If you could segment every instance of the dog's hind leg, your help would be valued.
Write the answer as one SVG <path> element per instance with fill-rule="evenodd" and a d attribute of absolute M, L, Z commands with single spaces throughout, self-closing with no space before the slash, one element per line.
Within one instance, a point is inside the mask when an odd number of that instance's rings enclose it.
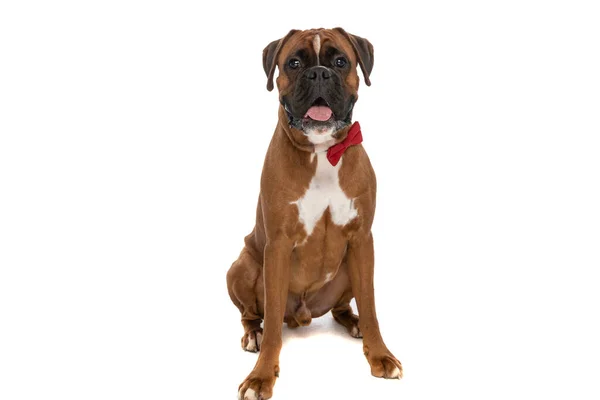
<path fill-rule="evenodd" d="M 250 254 L 244 247 L 239 257 L 232 265 L 227 274 L 227 281 L 228 291 L 231 299 L 241 313 L 241 320 L 244 330 L 244 334 L 241 340 L 241 345 L 244 350 L 251 352 L 258 352 L 260 349 L 263 331 L 261 327 L 261 323 L 263 318 L 263 299 L 262 267 Z"/>
<path fill-rule="evenodd" d="M 351 291 L 346 291 L 337 305 L 331 310 L 334 320 L 346 328 L 346 329 L 351 336 L 357 338 L 362 338 L 362 334 L 359 328 L 358 321 L 359 323 L 359 317 L 353 313 L 353 311 L 349 303 L 353 296 Z"/>

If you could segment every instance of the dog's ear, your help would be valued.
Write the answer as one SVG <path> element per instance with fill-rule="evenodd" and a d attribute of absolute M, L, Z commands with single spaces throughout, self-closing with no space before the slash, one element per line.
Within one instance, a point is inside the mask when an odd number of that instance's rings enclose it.
<path fill-rule="evenodd" d="M 374 62 L 374 49 L 372 44 L 367 39 L 347 33 L 342 27 L 333 28 L 343 35 L 352 45 L 356 55 L 357 59 L 362 71 L 367 86 L 371 86 L 370 78 L 369 78 L 373 68 Z"/>
<path fill-rule="evenodd" d="M 273 41 L 267 45 L 263 51 L 263 67 L 267 76 L 267 90 L 272 91 L 274 87 L 273 80 L 276 64 L 277 66 L 277 59 L 282 48 L 285 43 L 294 33 L 298 32 L 298 30 L 290 30 L 286 36 L 281 39 Z"/>

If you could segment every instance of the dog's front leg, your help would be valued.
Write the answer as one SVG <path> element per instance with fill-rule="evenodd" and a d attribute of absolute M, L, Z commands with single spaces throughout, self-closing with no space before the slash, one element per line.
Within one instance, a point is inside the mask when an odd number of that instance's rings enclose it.
<path fill-rule="evenodd" d="M 269 399 L 272 395 L 272 391 L 276 378 L 279 374 L 279 356 L 282 345 L 282 326 L 286 306 L 290 276 L 290 259 L 293 248 L 293 242 L 287 238 L 282 237 L 269 241 L 265 247 L 264 255 L 263 274 L 265 293 L 264 302 L 264 334 L 258 360 L 253 370 L 239 387 L 239 398 L 246 400 Z"/>
<path fill-rule="evenodd" d="M 352 236 L 348 247 L 347 258 L 353 293 L 356 299 L 359 313 L 359 327 L 363 335 L 363 350 L 371 367 L 371 372 L 374 376 L 388 378 L 402 378 L 402 368 L 401 364 L 386 347 L 381 335 L 376 314 L 373 279 L 374 275 L 374 261 L 373 238 L 371 232 L 367 234 Z"/>

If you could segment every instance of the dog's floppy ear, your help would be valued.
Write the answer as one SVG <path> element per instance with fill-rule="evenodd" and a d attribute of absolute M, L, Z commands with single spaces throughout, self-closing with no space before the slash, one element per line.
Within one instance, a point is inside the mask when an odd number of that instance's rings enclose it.
<path fill-rule="evenodd" d="M 367 39 L 347 33 L 342 27 L 333 28 L 346 37 L 353 47 L 359 64 L 363 73 L 366 85 L 371 86 L 370 78 L 369 78 L 373 68 L 374 62 L 374 49 L 372 44 Z"/>
<path fill-rule="evenodd" d="M 272 91 L 274 87 L 273 80 L 275 69 L 277 62 L 277 58 L 285 42 L 295 33 L 299 30 L 290 30 L 286 36 L 281 39 L 274 41 L 267 45 L 263 51 L 263 67 L 267 76 L 267 90 Z"/>

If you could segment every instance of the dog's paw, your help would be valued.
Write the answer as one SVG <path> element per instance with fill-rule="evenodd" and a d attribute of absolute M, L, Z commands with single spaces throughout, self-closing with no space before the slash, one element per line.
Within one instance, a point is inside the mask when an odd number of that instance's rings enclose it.
<path fill-rule="evenodd" d="M 238 400 L 259 400 L 259 398 L 255 390 L 251 388 L 248 388 L 244 393 L 241 388 L 239 392 L 238 393 Z"/>
<path fill-rule="evenodd" d="M 388 351 L 382 355 L 368 354 L 366 355 L 369 363 L 371 367 L 371 374 L 376 377 L 382 377 L 388 379 L 401 379 L 403 375 L 403 371 L 401 363 Z"/>
<path fill-rule="evenodd" d="M 357 338 L 361 338 L 363 337 L 362 333 L 359 328 L 357 322 L 357 324 L 353 326 L 349 329 L 349 333 L 352 337 Z"/>
<path fill-rule="evenodd" d="M 241 340 L 241 345 L 243 350 L 250 352 L 256 352 L 260 351 L 260 348 L 262 340 L 262 334 L 263 332 L 261 328 L 249 331 L 245 333 Z"/>
<path fill-rule="evenodd" d="M 345 312 L 339 313 L 333 312 L 333 316 L 335 321 L 344 326 L 350 335 L 355 338 L 362 338 L 363 336 L 361 331 L 359 327 L 359 317 L 353 314 L 351 310 Z"/>
<path fill-rule="evenodd" d="M 274 384 L 278 373 L 278 368 L 276 367 L 275 371 L 271 377 L 259 374 L 254 371 L 249 375 L 239 387 L 238 394 L 238 400 L 266 400 L 271 398 Z"/>

